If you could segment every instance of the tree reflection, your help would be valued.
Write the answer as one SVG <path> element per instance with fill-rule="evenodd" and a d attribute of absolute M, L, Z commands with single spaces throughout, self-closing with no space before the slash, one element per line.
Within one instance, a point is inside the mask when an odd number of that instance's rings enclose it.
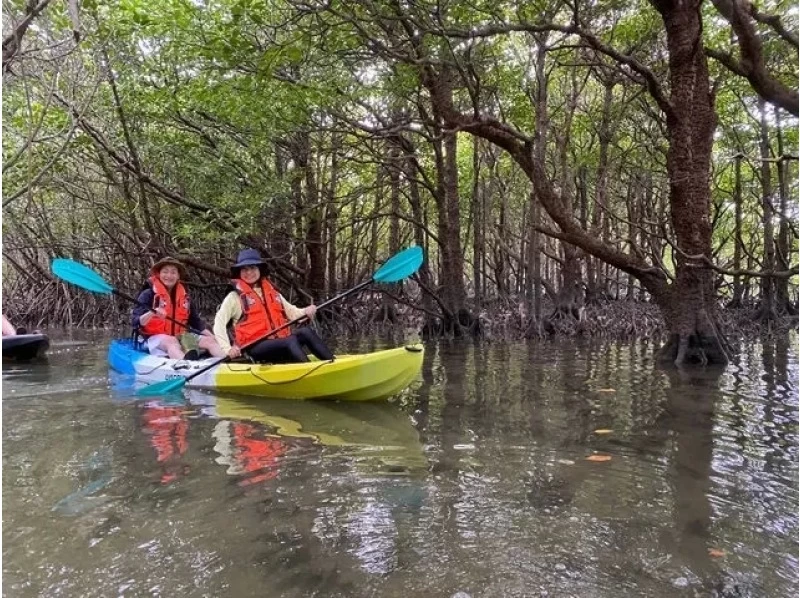
<path fill-rule="evenodd" d="M 714 440 L 713 436 L 715 405 L 720 397 L 720 379 L 724 368 L 685 369 L 665 369 L 670 385 L 666 390 L 665 413 L 660 423 L 663 433 L 674 439 L 670 470 L 668 474 L 673 481 L 674 495 L 673 517 L 677 542 L 677 556 L 681 557 L 688 568 L 702 580 L 714 579 L 719 573 L 719 566 L 710 555 L 710 530 L 712 519 L 712 510 L 709 499 L 712 471 Z"/>

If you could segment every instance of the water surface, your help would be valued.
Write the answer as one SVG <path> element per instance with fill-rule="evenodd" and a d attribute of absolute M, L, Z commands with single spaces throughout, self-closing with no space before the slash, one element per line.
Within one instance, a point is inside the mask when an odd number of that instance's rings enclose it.
<path fill-rule="evenodd" d="M 420 381 L 390 403 L 371 405 L 268 402 L 194 392 L 167 399 L 133 400 L 131 380 L 107 374 L 104 337 L 89 345 L 54 345 L 47 364 L 3 365 L 3 594 L 9 596 L 492 596 L 797 596 L 798 540 L 798 359 L 795 338 L 742 345 L 740 355 L 725 370 L 684 372 L 656 370 L 649 343 L 429 343 Z"/>

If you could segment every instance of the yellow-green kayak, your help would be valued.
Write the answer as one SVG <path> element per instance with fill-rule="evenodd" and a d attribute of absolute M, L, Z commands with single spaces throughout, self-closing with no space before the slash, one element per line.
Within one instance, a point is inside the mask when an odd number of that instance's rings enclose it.
<path fill-rule="evenodd" d="M 339 355 L 332 361 L 312 361 L 307 363 L 272 365 L 268 364 L 226 363 L 216 366 L 188 381 L 185 387 L 218 391 L 240 395 L 280 399 L 315 399 L 357 401 L 381 400 L 396 394 L 408 386 L 419 374 L 423 357 L 423 348 L 420 344 L 358 355 Z M 191 375 L 215 360 L 186 361 L 154 356 L 136 349 L 130 340 L 113 340 L 109 348 L 108 359 L 112 368 L 124 374 L 134 375 L 136 379 L 149 384 Z"/>

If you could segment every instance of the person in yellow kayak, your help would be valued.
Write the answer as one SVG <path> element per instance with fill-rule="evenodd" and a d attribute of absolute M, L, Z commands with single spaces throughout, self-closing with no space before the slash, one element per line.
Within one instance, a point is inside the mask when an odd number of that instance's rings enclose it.
<path fill-rule="evenodd" d="M 273 330 L 291 321 L 304 316 L 312 321 L 317 309 L 313 304 L 301 309 L 285 300 L 267 278 L 267 266 L 256 249 L 245 249 L 239 252 L 237 261 L 231 269 L 233 290 L 225 297 L 216 315 L 213 330 L 223 349 L 229 357 L 234 358 L 241 356 L 241 348 L 263 337 Z M 256 362 L 280 363 L 309 362 L 306 349 L 318 358 L 325 361 L 334 359 L 332 352 L 310 327 L 303 327 L 292 333 L 288 327 L 246 349 L 248 356 Z M 227 325 L 233 321 L 234 344 L 227 343 Z"/>
<path fill-rule="evenodd" d="M 132 326 L 143 339 L 149 353 L 160 356 L 166 355 L 173 359 L 195 359 L 199 357 L 199 350 L 204 349 L 216 358 L 226 356 L 211 332 L 200 317 L 181 280 L 185 279 L 185 268 L 182 262 L 170 257 L 164 257 L 153 265 L 146 287 L 137 298 L 138 303 L 132 313 Z M 202 331 L 202 334 L 188 332 L 187 327 Z"/>

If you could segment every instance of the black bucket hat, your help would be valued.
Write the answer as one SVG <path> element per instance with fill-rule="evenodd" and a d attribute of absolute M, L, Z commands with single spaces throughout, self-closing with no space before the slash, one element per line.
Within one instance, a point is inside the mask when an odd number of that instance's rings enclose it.
<path fill-rule="evenodd" d="M 258 266 L 263 276 L 266 271 L 266 263 L 261 256 L 258 250 L 252 248 L 248 248 L 240 251 L 237 258 L 237 262 L 231 267 L 231 275 L 234 277 L 238 277 L 241 269 L 246 266 Z"/>

